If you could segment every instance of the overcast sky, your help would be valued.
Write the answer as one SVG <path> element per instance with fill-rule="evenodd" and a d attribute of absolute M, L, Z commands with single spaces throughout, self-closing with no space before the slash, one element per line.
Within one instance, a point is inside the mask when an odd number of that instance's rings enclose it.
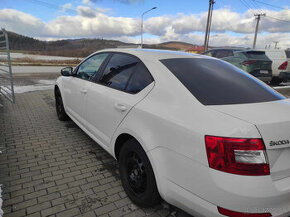
<path fill-rule="evenodd" d="M 66 38 L 93 38 L 116 39 L 128 42 L 140 43 L 140 17 L 143 12 L 155 6 L 158 8 L 146 14 L 144 18 L 145 43 L 156 43 L 168 41 L 183 41 L 195 44 L 203 44 L 207 16 L 208 4 L 208 0 L 103 0 L 9 0 L 0 0 L 0 27 L 3 27 L 10 31 L 44 40 L 54 40 Z M 217 46 L 252 46 L 253 38 L 256 22 L 254 16 L 257 13 L 266 13 L 266 17 L 262 17 L 260 24 L 257 46 L 263 49 L 267 43 L 273 45 L 273 41 L 279 41 L 278 46 L 282 48 L 290 48 L 290 0 L 216 0 L 214 7 L 212 26 L 211 30 L 210 45 Z"/>

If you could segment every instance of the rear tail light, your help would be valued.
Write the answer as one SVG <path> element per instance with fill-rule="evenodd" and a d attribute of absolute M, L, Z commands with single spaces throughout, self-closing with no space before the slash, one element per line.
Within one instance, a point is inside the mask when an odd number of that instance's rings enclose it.
<path fill-rule="evenodd" d="M 268 175 L 270 174 L 270 170 L 267 156 L 264 144 L 262 139 L 250 139 L 228 138 L 209 136 L 205 136 L 205 141 L 209 167 L 217 170 L 229 173 L 241 175 L 257 176 Z"/>
<path fill-rule="evenodd" d="M 226 216 L 235 217 L 270 217 L 272 216 L 271 213 L 243 213 L 230 210 L 225 209 L 221 207 L 218 207 L 218 209 L 219 213 L 220 213 Z"/>
<path fill-rule="evenodd" d="M 280 65 L 278 69 L 281 70 L 285 70 L 287 68 L 288 62 L 286 61 L 284 62 Z"/>
<path fill-rule="evenodd" d="M 256 60 L 252 60 L 250 61 L 244 61 L 242 64 L 247 66 L 253 64 L 257 62 Z"/>

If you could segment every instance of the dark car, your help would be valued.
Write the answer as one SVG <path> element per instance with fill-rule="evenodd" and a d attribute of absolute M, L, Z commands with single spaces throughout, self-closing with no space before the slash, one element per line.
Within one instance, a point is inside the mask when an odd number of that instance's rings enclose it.
<path fill-rule="evenodd" d="M 215 57 L 221 59 L 230 63 L 240 68 L 263 81 L 268 82 L 272 79 L 272 62 L 266 55 L 264 51 L 255 50 L 251 49 L 232 49 L 226 48 L 228 49 L 213 49 L 203 53 L 205 55 Z"/>

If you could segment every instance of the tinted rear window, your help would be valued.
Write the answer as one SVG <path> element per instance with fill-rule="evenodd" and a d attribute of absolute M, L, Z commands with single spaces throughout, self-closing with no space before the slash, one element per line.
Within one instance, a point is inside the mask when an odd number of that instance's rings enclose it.
<path fill-rule="evenodd" d="M 260 51 L 250 51 L 246 52 L 243 52 L 246 57 L 253 59 L 268 59 L 265 53 L 266 52 Z"/>
<path fill-rule="evenodd" d="M 179 80 L 203 105 L 222 105 L 231 104 L 254 103 L 271 101 L 285 99 L 282 95 L 278 94 L 269 87 L 256 81 L 245 72 L 229 64 L 219 60 L 213 59 L 189 58 L 176 58 L 172 59 L 166 59 L 160 60 Z"/>
<path fill-rule="evenodd" d="M 133 74 L 130 79 L 126 88 L 126 91 L 130 93 L 137 93 L 142 90 L 151 83 L 153 82 L 153 79 L 150 73 L 144 65 L 143 63 L 139 62 L 136 66 Z"/>

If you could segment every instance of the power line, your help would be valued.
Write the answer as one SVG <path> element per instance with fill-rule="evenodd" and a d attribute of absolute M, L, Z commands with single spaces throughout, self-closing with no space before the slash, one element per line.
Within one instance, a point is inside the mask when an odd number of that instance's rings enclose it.
<path fill-rule="evenodd" d="M 290 20 L 285 20 L 270 16 L 267 15 L 266 17 L 277 20 L 277 21 L 286 22 L 290 22 Z M 250 10 L 252 10 L 252 8 L 244 1 L 246 0 L 240 0 L 240 1 L 244 6 Z M 259 2 L 260 1 L 254 0 L 255 1 Z M 254 12 L 253 15 L 255 16 Z"/>
<path fill-rule="evenodd" d="M 239 0 L 246 8 L 250 10 L 251 9 L 249 5 L 248 6 L 247 2 L 242 1 L 244 0 Z"/>
<path fill-rule="evenodd" d="M 49 8 L 53 9 L 57 9 L 58 10 L 62 8 L 61 6 L 54 4 L 39 0 L 27 0 L 25 1 L 30 1 L 32 3 L 36 4 Z M 71 8 L 66 8 L 66 11 L 68 11 L 76 13 L 78 11 Z"/>
<path fill-rule="evenodd" d="M 284 8 L 270 4 L 255 0 L 252 0 L 252 3 L 255 3 L 252 5 L 256 4 L 254 5 L 258 5 L 254 2 L 256 2 L 267 5 L 278 8 L 283 9 L 284 9 Z M 274 19 L 278 21 L 285 22 L 290 22 L 290 20 L 286 20 L 277 18 L 276 17 L 268 16 L 269 15 L 265 16 L 271 19 Z M 263 13 L 264 13 L 262 9 L 260 12 Z M 259 10 L 258 7 L 257 9 Z"/>
<path fill-rule="evenodd" d="M 250 3 L 249 4 L 253 5 L 255 9 L 259 11 L 259 13 L 263 13 L 262 9 L 258 8 L 260 7 L 255 3 L 256 2 L 252 0 L 252 1 L 249 0 Z"/>
<path fill-rule="evenodd" d="M 275 20 L 283 22 L 289 22 L 290 24 L 290 20 L 285 20 L 277 18 L 270 16 L 267 15 L 266 18 L 274 19 Z"/>
<path fill-rule="evenodd" d="M 271 4 L 263 2 L 257 0 L 253 0 L 251 1 L 257 2 L 261 4 L 267 5 L 272 7 L 281 9 L 285 9 L 285 8 Z"/>

